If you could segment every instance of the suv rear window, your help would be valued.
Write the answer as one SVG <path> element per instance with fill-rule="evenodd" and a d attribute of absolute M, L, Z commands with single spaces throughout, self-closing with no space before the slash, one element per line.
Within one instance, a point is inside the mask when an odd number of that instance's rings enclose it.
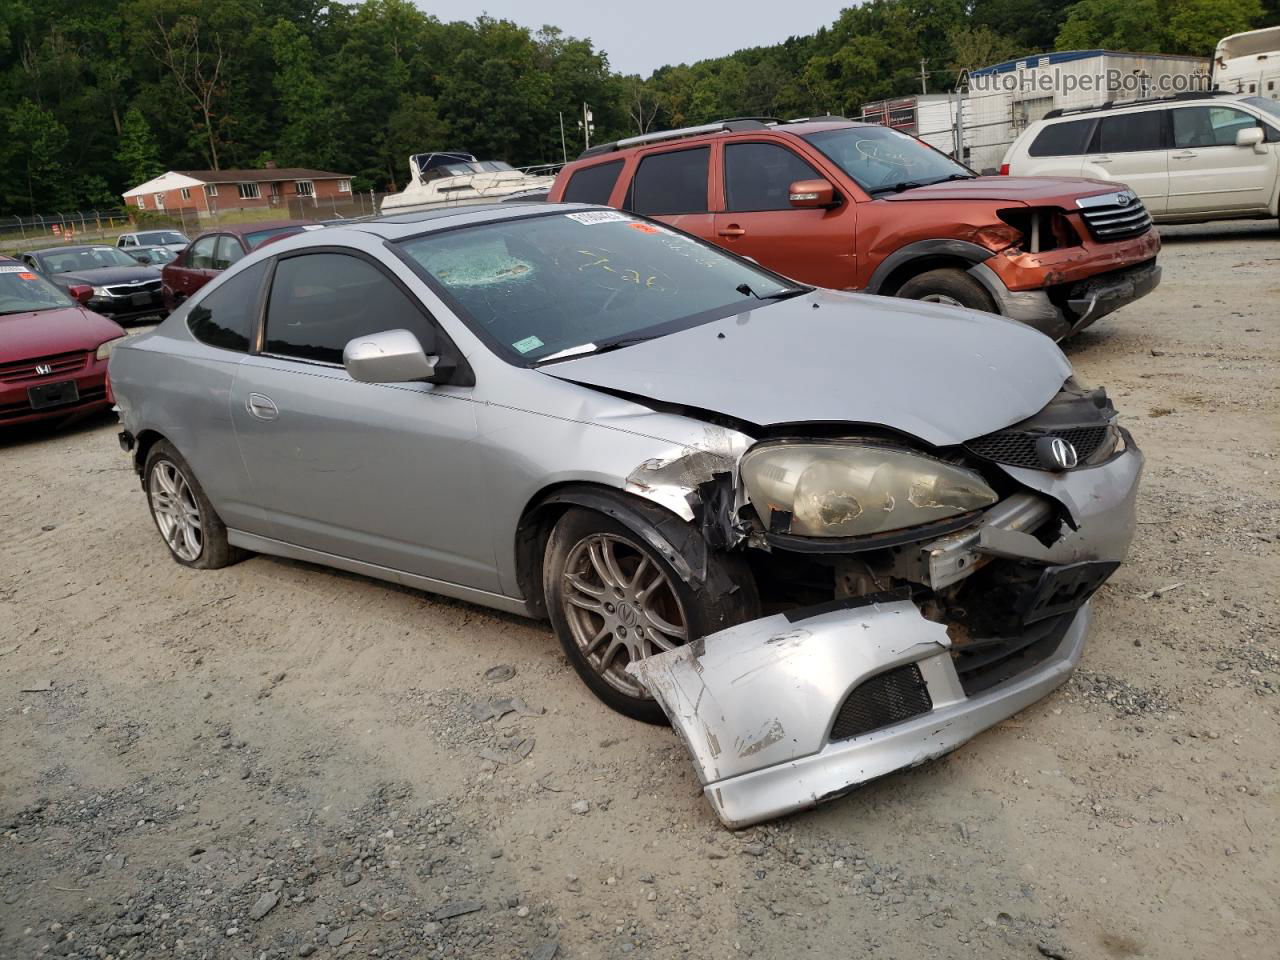
<path fill-rule="evenodd" d="M 1092 152 L 1105 153 L 1138 152 L 1168 149 L 1164 133 L 1165 110 L 1150 111 L 1109 116 L 1101 119 L 1096 137 L 1096 149 Z"/>
<path fill-rule="evenodd" d="M 1042 129 L 1028 149 L 1028 155 L 1035 157 L 1071 156 L 1082 155 L 1087 151 L 1088 139 L 1095 121 L 1092 118 L 1052 124 Z"/>
<path fill-rule="evenodd" d="M 573 173 L 565 189 L 563 202 L 576 202 L 606 205 L 623 167 L 623 160 L 618 160 L 583 168 Z"/>
<path fill-rule="evenodd" d="M 642 159 L 628 190 L 624 208 L 644 215 L 662 215 L 704 213 L 708 211 L 708 188 L 709 146 L 646 156 Z"/>

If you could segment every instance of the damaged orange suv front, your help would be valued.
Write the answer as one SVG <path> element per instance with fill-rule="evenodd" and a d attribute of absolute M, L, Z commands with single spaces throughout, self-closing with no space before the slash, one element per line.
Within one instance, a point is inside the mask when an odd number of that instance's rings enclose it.
<path fill-rule="evenodd" d="M 1110 182 L 1063 178 L 981 177 L 924 143 L 892 129 L 834 118 L 798 121 L 742 119 L 636 137 L 592 148 L 560 172 L 549 200 L 604 203 L 653 217 L 756 261 L 795 280 L 825 287 L 945 303 L 1000 314 L 1023 322 L 1058 340 L 1150 292 L 1160 283 L 1159 236 L 1135 193 Z"/>

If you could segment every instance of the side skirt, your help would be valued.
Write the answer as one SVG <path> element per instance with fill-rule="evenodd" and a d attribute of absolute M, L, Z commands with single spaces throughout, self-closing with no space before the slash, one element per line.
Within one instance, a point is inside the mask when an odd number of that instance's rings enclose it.
<path fill-rule="evenodd" d="M 387 567 L 360 561 L 228 528 L 227 533 L 228 541 L 233 545 L 254 552 L 312 563 L 407 586 L 416 589 L 524 616 L 532 616 L 525 601 L 449 582 L 425 577 Z"/>

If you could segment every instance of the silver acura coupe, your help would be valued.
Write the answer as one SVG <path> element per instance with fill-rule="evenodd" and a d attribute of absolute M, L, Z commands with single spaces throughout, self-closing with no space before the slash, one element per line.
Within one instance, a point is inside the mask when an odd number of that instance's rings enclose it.
<path fill-rule="evenodd" d="M 154 521 L 173 559 L 192 568 L 218 568 L 256 552 L 310 561 L 550 621 L 575 671 L 606 704 L 640 720 L 671 722 L 689 750 L 708 799 L 726 825 L 740 826 L 815 804 L 876 777 L 945 753 L 1060 685 L 1082 655 L 1092 595 L 1128 552 L 1142 457 L 1102 390 L 1082 387 L 1051 340 L 1020 323 L 952 307 L 804 287 L 671 228 L 627 213 L 582 205 L 502 205 L 437 211 L 345 224 L 288 238 L 243 258 L 153 330 L 118 346 L 109 363 L 125 449 L 133 456 Z"/>

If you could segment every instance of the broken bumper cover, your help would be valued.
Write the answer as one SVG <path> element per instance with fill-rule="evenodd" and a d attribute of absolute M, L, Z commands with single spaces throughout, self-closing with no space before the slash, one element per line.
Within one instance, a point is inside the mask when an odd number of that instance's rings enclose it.
<path fill-rule="evenodd" d="M 1065 299 L 1060 306 L 1044 289 L 1011 291 L 987 264 L 977 264 L 968 271 L 995 298 L 1000 314 L 1027 324 L 1058 341 L 1092 324 L 1097 320 L 1150 293 L 1159 285 L 1163 269 L 1156 263 L 1150 262 L 1073 283 L 1065 288 Z"/>
<path fill-rule="evenodd" d="M 816 805 L 881 776 L 943 755 L 1048 694 L 1068 677 L 1080 659 L 1091 617 L 1087 598 L 1126 555 L 1135 530 L 1136 491 L 1143 464 L 1141 452 L 1133 445 L 1104 464 L 1059 474 L 1009 468 L 1008 472 L 1039 496 L 1056 500 L 1073 521 L 1049 547 L 1022 530 L 1037 496 L 1013 498 L 1007 510 L 993 509 L 973 530 L 920 546 L 923 559 L 947 578 L 958 549 L 971 567 L 980 554 L 1019 558 L 1045 570 L 1022 626 L 1014 636 L 970 639 L 954 648 L 945 625 L 925 618 L 912 600 L 882 595 L 850 599 L 770 616 L 734 627 L 627 666 L 657 700 L 690 753 L 706 797 L 726 826 L 736 828 Z"/>
<path fill-rule="evenodd" d="M 975 696 L 966 696 L 952 659 L 945 626 L 925 620 L 913 604 L 905 600 L 821 613 L 792 623 L 782 614 L 732 628 L 698 643 L 631 665 L 662 706 L 692 755 L 706 797 L 726 827 L 738 828 L 816 805 L 884 775 L 939 757 L 1036 701 L 1065 681 L 1081 657 L 1089 620 L 1088 605 L 1076 611 L 1052 654 L 1033 668 Z M 906 720 L 846 739 L 830 738 L 849 702 L 867 682 L 903 667 L 917 671 L 908 682 L 923 683 L 932 708 Z M 901 691 L 889 691 L 887 699 L 902 699 Z"/>

